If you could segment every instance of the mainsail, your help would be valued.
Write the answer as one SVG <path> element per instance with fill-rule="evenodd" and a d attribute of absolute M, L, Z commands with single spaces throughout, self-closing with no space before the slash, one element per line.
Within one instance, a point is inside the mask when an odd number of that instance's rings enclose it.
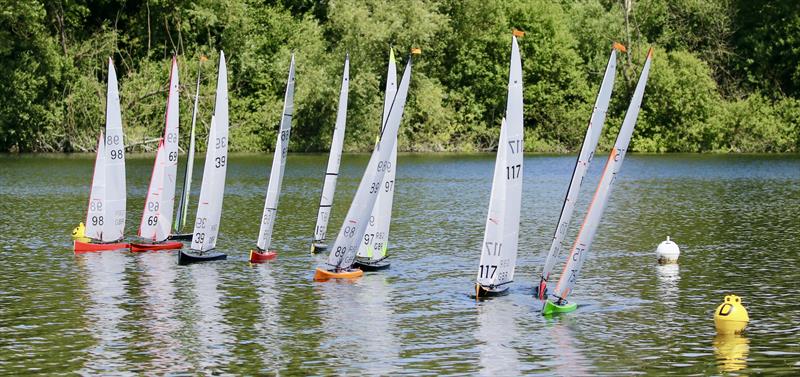
<path fill-rule="evenodd" d="M 512 36 L 512 49 L 510 65 L 506 117 L 502 123 L 488 213 L 482 246 L 477 282 L 485 290 L 499 292 L 505 290 L 503 286 L 513 281 L 518 246 L 519 226 L 523 173 L 523 109 L 521 60 L 516 36 Z"/>
<path fill-rule="evenodd" d="M 124 144 L 117 78 L 112 61 L 109 57 L 105 133 L 101 132 L 98 144 L 94 173 L 86 221 L 85 235 L 92 239 L 107 242 L 117 241 L 123 238 L 126 215 L 126 188 Z"/>
<path fill-rule="evenodd" d="M 139 230 L 139 237 L 150 239 L 158 242 L 166 240 L 169 235 L 173 212 L 178 160 L 179 104 L 179 82 L 177 60 L 173 55 L 168 98 L 165 117 L 165 128 L 164 135 L 160 140 L 149 186 Z"/>
<path fill-rule="evenodd" d="M 610 56 L 583 142 L 566 195 L 556 229 L 553 238 L 540 278 L 540 283 L 538 289 L 538 297 L 542 299 L 546 298 L 547 284 L 560 253 L 562 244 L 571 220 L 580 189 L 586 173 L 594 155 L 594 152 L 602 132 L 604 122 L 607 112 L 616 74 L 616 49 L 621 48 L 624 52 L 624 47 L 615 43 Z"/>
<path fill-rule="evenodd" d="M 621 167 L 636 123 L 649 73 L 652 59 L 652 47 L 648 52 L 647 58 L 614 146 L 610 154 L 593 198 L 590 204 L 582 226 L 573 245 L 566 264 L 557 284 L 554 293 L 550 294 L 557 302 L 564 302 L 571 292 L 578 277 L 583 263 L 590 249 L 603 213 L 609 198 L 613 184 Z"/>
<path fill-rule="evenodd" d="M 336 120 L 324 182 L 323 186 L 315 229 L 313 242 L 320 242 L 326 239 L 327 228 L 328 224 L 336 186 L 341 159 L 343 144 L 345 133 L 347 109 L 349 86 L 349 54 L 347 54 L 345 61 Z"/>
<path fill-rule="evenodd" d="M 215 102 L 215 110 L 211 120 L 202 183 L 193 234 L 191 249 L 202 252 L 215 248 L 219 229 L 223 198 L 227 164 L 228 130 L 228 105 L 227 72 L 224 53 L 221 52 Z"/>
<path fill-rule="evenodd" d="M 180 198 L 176 215 L 175 222 L 173 226 L 175 234 L 180 233 L 185 225 L 187 217 L 189 205 L 189 200 L 191 189 L 192 178 L 195 148 L 195 132 L 196 120 L 198 109 L 198 103 L 201 79 L 201 73 L 202 63 L 206 57 L 202 57 L 198 66 L 198 72 L 192 117 L 189 147 L 188 148 L 187 162 L 184 174 L 182 194 Z"/>
<path fill-rule="evenodd" d="M 294 96 L 295 74 L 295 61 L 294 56 L 292 54 L 285 94 L 284 106 L 272 164 L 260 229 L 257 242 L 258 249 L 267 250 L 270 246 L 274 224 L 276 216 L 280 189 L 283 177 L 291 128 L 291 123 L 294 107 L 293 102 Z"/>
<path fill-rule="evenodd" d="M 362 179 L 345 219 L 327 260 L 321 268 L 327 270 L 349 268 L 353 263 L 374 206 L 386 172 L 394 145 L 406 102 L 411 74 L 412 59 L 410 55 L 401 81 L 385 123 L 381 128 L 381 132 Z"/>
<path fill-rule="evenodd" d="M 388 240 L 392 209 L 397 161 L 397 143 L 395 139 L 389 159 L 389 163 L 375 204 L 372 210 L 364 236 L 357 253 L 357 257 L 370 259 L 374 261 L 386 258 L 388 247 Z M 393 50 L 390 48 L 390 59 L 388 67 L 384 101 L 384 107 L 382 120 L 384 126 L 397 90 L 396 64 Z"/>

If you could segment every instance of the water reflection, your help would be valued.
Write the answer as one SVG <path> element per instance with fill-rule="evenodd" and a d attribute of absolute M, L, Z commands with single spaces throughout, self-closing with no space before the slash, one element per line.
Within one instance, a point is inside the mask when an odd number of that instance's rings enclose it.
<path fill-rule="evenodd" d="M 224 367 L 231 357 L 228 346 L 233 340 L 230 334 L 230 322 L 225 319 L 221 303 L 222 295 L 218 288 L 220 278 L 218 268 L 221 264 L 205 263 L 189 266 L 189 271 L 197 314 L 193 321 L 192 326 L 197 338 L 196 348 L 189 351 L 196 354 L 196 368 L 205 371 L 219 371 Z"/>
<path fill-rule="evenodd" d="M 743 335 L 735 334 L 717 334 L 713 341 L 714 350 L 717 360 L 717 365 L 720 372 L 729 372 L 741 370 L 747 367 L 747 359 L 749 352 L 749 339 Z"/>
<path fill-rule="evenodd" d="M 656 271 L 658 279 L 658 290 L 660 301 L 673 308 L 676 305 L 679 294 L 679 290 L 678 283 L 680 282 L 679 267 L 677 264 L 669 264 L 665 265 L 656 265 Z"/>
<path fill-rule="evenodd" d="M 142 320 L 143 325 L 148 333 L 152 338 L 152 343 L 148 350 L 153 358 L 154 367 L 163 372 L 185 371 L 189 366 L 186 359 L 178 352 L 181 341 L 175 336 L 181 324 L 175 315 L 177 306 L 176 293 L 176 284 L 177 277 L 175 261 L 175 255 L 168 252 L 150 252 L 138 254 L 136 258 L 141 265 L 143 272 L 142 276 L 144 284 L 142 291 L 145 297 L 145 314 Z"/>
<path fill-rule="evenodd" d="M 86 278 L 86 291 L 88 295 L 88 306 L 85 313 L 87 330 L 96 341 L 95 345 L 86 350 L 89 354 L 86 363 L 78 374 L 89 375 L 99 373 L 118 373 L 124 370 L 125 364 L 124 353 L 128 346 L 127 339 L 132 335 L 121 326 L 122 321 L 129 313 L 123 306 L 127 298 L 126 291 L 127 282 L 125 272 L 127 260 L 126 255 L 120 252 L 111 252 L 91 253 L 77 256 L 77 263 Z"/>
<path fill-rule="evenodd" d="M 519 373 L 519 355 L 512 345 L 518 333 L 517 324 L 518 311 L 510 297 L 502 298 L 484 301 L 477 304 L 477 330 L 475 334 L 477 340 L 481 342 L 478 346 L 480 354 L 480 374 L 490 376 L 514 375 Z"/>
<path fill-rule="evenodd" d="M 390 374 L 399 370 L 393 362 L 399 357 L 399 345 L 392 331 L 394 324 L 394 314 L 388 302 L 394 293 L 387 281 L 384 273 L 369 273 L 356 281 L 332 281 L 316 284 L 315 289 L 320 297 L 320 315 L 326 339 L 320 346 L 324 352 L 333 352 L 328 356 L 338 359 L 343 368 L 349 368 L 367 375 L 381 375 Z M 348 373 L 344 370 L 337 370 L 337 373 Z"/>
<path fill-rule="evenodd" d="M 260 337 L 259 343 L 265 347 L 260 350 L 260 359 L 270 363 L 270 370 L 277 369 L 279 365 L 283 362 L 281 337 L 279 332 L 280 324 L 280 317 L 279 308 L 281 296 L 275 277 L 278 272 L 274 267 L 273 262 L 268 264 L 254 266 L 257 271 L 258 279 L 256 284 L 258 293 L 258 299 L 260 310 L 259 320 L 252 324 L 257 333 Z"/>
<path fill-rule="evenodd" d="M 569 328 L 566 318 L 562 318 L 558 317 L 548 321 L 548 329 L 547 333 L 555 340 L 552 351 L 554 358 L 554 369 L 557 375 L 564 376 L 584 376 L 591 375 L 591 369 L 592 363 L 581 351 L 584 347 L 580 346 L 574 336 L 573 330 Z"/>

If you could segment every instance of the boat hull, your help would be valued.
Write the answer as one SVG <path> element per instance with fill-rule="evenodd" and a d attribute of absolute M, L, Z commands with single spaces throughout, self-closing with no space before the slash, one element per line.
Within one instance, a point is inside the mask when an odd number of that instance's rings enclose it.
<path fill-rule="evenodd" d="M 277 253 L 275 251 L 271 251 L 251 250 L 249 256 L 249 261 L 252 263 L 262 263 L 271 260 L 275 259 L 277 257 Z"/>
<path fill-rule="evenodd" d="M 316 242 L 311 244 L 311 253 L 314 254 L 322 252 L 327 250 L 329 246 L 327 244 L 317 243 Z"/>
<path fill-rule="evenodd" d="M 576 303 L 567 303 L 563 305 L 558 305 L 554 303 L 549 300 L 545 300 L 544 306 L 542 310 L 542 315 L 551 315 L 555 314 L 566 313 L 574 311 L 578 308 Z"/>
<path fill-rule="evenodd" d="M 321 268 L 317 268 L 315 272 L 314 279 L 316 281 L 326 281 L 332 279 L 352 279 L 357 278 L 363 276 L 363 271 L 359 269 L 348 269 L 341 272 L 337 272 L 328 270 L 325 270 Z"/>
<path fill-rule="evenodd" d="M 139 252 L 159 250 L 180 249 L 184 246 L 182 242 L 162 242 L 160 243 L 149 244 L 139 243 L 130 243 L 130 252 Z"/>
<path fill-rule="evenodd" d="M 360 269 L 363 271 L 375 271 L 382 270 L 390 268 L 390 263 L 385 258 L 378 260 L 374 261 L 365 259 L 359 259 L 357 258 L 353 266 Z"/>
<path fill-rule="evenodd" d="M 474 292 L 469 294 L 471 298 L 479 299 L 497 297 L 504 296 L 509 294 L 509 290 L 508 286 L 503 286 L 495 288 L 486 288 L 476 283 L 476 288 Z"/>
<path fill-rule="evenodd" d="M 167 239 L 170 240 L 191 241 L 193 236 L 193 233 L 183 233 L 179 234 L 173 234 L 169 235 Z"/>
<path fill-rule="evenodd" d="M 128 249 L 130 244 L 126 243 L 103 243 L 83 242 L 76 240 L 74 242 L 74 251 L 77 255 L 79 253 L 94 252 L 109 251 L 111 250 Z"/>
<path fill-rule="evenodd" d="M 227 259 L 227 255 L 223 253 L 215 252 L 208 252 L 201 254 L 197 254 L 184 251 L 180 251 L 178 261 L 178 265 L 186 265 L 194 263 L 205 262 L 210 261 L 223 260 Z"/>

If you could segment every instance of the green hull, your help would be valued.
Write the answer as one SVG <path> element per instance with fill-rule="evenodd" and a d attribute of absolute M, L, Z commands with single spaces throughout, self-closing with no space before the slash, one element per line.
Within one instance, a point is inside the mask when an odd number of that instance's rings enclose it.
<path fill-rule="evenodd" d="M 577 309 L 577 303 L 569 303 L 562 305 L 558 305 L 554 303 L 553 304 L 550 300 L 546 300 L 544 306 L 542 310 L 542 315 L 548 315 L 571 312 Z"/>

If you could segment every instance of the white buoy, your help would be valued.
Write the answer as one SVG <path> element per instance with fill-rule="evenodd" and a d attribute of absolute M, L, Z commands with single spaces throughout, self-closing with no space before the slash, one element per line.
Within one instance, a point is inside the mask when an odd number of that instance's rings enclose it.
<path fill-rule="evenodd" d="M 658 262 L 661 264 L 677 263 L 678 258 L 680 254 L 680 250 L 677 244 L 670 240 L 670 236 L 667 236 L 666 240 L 660 243 L 657 248 L 656 253 L 658 258 Z"/>

